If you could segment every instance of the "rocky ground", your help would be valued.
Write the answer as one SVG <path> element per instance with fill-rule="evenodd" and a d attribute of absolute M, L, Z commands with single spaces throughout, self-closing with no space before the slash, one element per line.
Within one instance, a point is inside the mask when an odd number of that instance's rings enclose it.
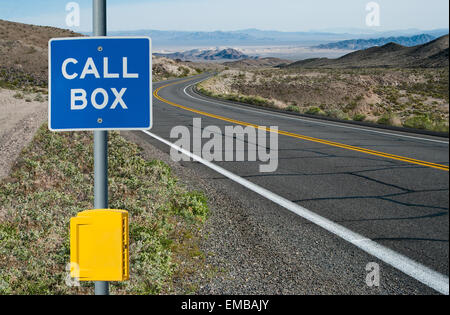
<path fill-rule="evenodd" d="M 302 113 L 322 115 L 344 120 L 367 121 L 377 123 L 448 132 L 449 107 L 448 80 L 448 68 L 426 69 L 285 69 L 268 68 L 251 69 L 230 69 L 222 72 L 217 76 L 204 82 L 199 85 L 200 90 L 214 96 L 252 103 Z"/>

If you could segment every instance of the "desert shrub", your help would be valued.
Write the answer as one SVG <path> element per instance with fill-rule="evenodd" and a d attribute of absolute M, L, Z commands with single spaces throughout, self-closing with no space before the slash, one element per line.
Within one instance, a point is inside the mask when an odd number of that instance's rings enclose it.
<path fill-rule="evenodd" d="M 198 93 L 199 92 L 207 96 L 212 96 L 213 94 L 213 93 L 207 90 L 202 87 L 197 86 Z"/>
<path fill-rule="evenodd" d="M 425 115 L 417 115 L 409 118 L 403 123 L 403 126 L 408 128 L 421 129 L 430 129 L 431 126 L 432 128 L 432 123 L 430 119 Z"/>
<path fill-rule="evenodd" d="M 206 220 L 208 213 L 207 199 L 205 195 L 201 192 L 195 191 L 189 191 L 178 195 L 172 199 L 172 211 L 176 214 L 181 216 L 187 219 L 192 219 L 196 218 L 202 221 Z"/>
<path fill-rule="evenodd" d="M 40 102 L 44 102 L 44 98 L 43 97 L 40 93 L 36 95 L 34 99 L 34 101 Z"/>
<path fill-rule="evenodd" d="M 267 107 L 273 107 L 274 105 L 274 103 L 266 99 L 260 97 L 250 96 L 239 96 L 236 98 L 235 96 L 234 99 L 240 102 L 245 103 Z"/>
<path fill-rule="evenodd" d="M 24 95 L 22 93 L 18 92 L 14 94 L 13 97 L 17 99 L 23 99 L 24 97 Z"/>
<path fill-rule="evenodd" d="M 356 109 L 358 105 L 356 101 L 352 101 L 354 102 L 350 102 L 345 108 L 345 110 L 350 111 L 352 111 Z"/>
<path fill-rule="evenodd" d="M 341 120 L 349 120 L 349 115 L 344 112 L 340 110 L 334 109 L 326 111 L 326 115 L 329 117 L 335 118 Z"/>
<path fill-rule="evenodd" d="M 367 117 L 366 115 L 362 114 L 356 114 L 353 116 L 353 120 L 356 121 L 364 121 Z"/>
<path fill-rule="evenodd" d="M 298 106 L 294 105 L 291 105 L 287 107 L 287 111 L 296 112 L 300 112 L 300 108 Z"/>
<path fill-rule="evenodd" d="M 433 131 L 445 133 L 449 133 L 449 123 L 444 121 L 439 121 L 441 122 L 436 122 L 433 127 Z"/>
<path fill-rule="evenodd" d="M 312 115 L 319 115 L 323 112 L 322 111 L 320 108 L 316 107 L 311 107 L 304 113 Z"/>
<path fill-rule="evenodd" d="M 404 127 L 417 129 L 428 130 L 447 133 L 449 132 L 449 128 L 448 121 L 443 121 L 442 119 L 436 118 L 433 119 L 430 115 L 416 115 L 407 119 L 403 124 Z"/>
<path fill-rule="evenodd" d="M 189 75 L 190 74 L 190 70 L 188 68 L 180 66 L 179 68 L 178 66 L 178 71 L 181 72 L 180 77 L 185 77 Z"/>
<path fill-rule="evenodd" d="M 378 124 L 385 125 L 393 125 L 393 118 L 394 118 L 393 114 L 388 112 L 388 113 L 383 114 L 377 121 Z"/>

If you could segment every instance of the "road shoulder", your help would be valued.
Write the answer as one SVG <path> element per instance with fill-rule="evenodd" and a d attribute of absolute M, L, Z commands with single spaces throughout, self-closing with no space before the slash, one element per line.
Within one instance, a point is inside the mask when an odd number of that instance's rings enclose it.
<path fill-rule="evenodd" d="M 9 173 L 15 161 L 24 147 L 29 144 L 37 130 L 47 118 L 47 102 L 35 100 L 32 96 L 25 96 L 22 92 L 0 88 L 0 150 L 1 154 L 0 165 L 0 179 L 5 178 Z"/>

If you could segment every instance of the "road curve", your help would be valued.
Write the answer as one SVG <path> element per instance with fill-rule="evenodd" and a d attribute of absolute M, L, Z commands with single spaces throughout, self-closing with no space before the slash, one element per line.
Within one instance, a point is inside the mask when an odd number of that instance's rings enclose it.
<path fill-rule="evenodd" d="M 448 143 L 445 139 L 321 121 L 313 119 L 296 117 L 205 98 L 192 91 L 192 84 L 206 78 L 206 75 L 187 79 L 155 84 L 154 113 L 154 127 L 151 132 L 171 142 L 178 140 L 169 138 L 170 132 L 174 126 L 186 126 L 192 130 L 194 117 L 202 118 L 202 129 L 213 124 L 223 130 L 225 126 L 240 124 L 254 126 L 278 127 L 279 145 L 279 168 L 273 173 L 259 173 L 260 162 L 213 162 L 218 166 L 267 190 L 346 228 L 435 271 L 448 278 L 448 164 Z M 408 293 L 401 283 L 416 283 L 409 277 L 396 275 L 398 288 L 394 293 Z M 246 194 L 244 188 L 240 188 L 243 193 L 239 198 L 253 198 L 251 194 Z M 422 286 L 417 285 L 420 294 Z"/>

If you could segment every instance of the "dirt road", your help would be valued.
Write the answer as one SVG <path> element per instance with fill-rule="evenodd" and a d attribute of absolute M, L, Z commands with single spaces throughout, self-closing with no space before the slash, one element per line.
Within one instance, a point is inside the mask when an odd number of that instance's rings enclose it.
<path fill-rule="evenodd" d="M 0 152 L 1 156 L 0 161 L 0 180 L 7 176 L 14 162 L 23 148 L 31 141 L 35 132 L 38 128 L 47 118 L 47 101 L 35 101 L 35 95 L 24 95 L 20 92 L 3 89 L 0 89 Z M 24 98 L 13 97 L 19 92 Z"/>

